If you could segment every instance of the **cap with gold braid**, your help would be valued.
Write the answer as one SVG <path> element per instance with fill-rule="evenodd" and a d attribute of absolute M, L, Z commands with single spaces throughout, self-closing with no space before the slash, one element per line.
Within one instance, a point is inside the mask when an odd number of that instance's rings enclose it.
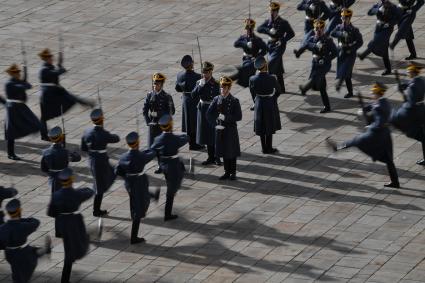
<path fill-rule="evenodd" d="M 387 88 L 383 83 L 379 82 L 375 82 L 372 86 L 371 91 L 373 94 L 383 95 L 387 89 Z"/>
<path fill-rule="evenodd" d="M 244 24 L 245 22 L 245 29 L 254 29 L 256 24 L 255 20 L 248 18 L 249 19 L 245 19 Z"/>
<path fill-rule="evenodd" d="M 281 5 L 280 4 L 280 3 L 273 1 L 271 1 L 269 5 L 270 12 L 271 11 L 279 11 Z"/>
<path fill-rule="evenodd" d="M 349 17 L 351 18 L 353 13 L 351 9 L 347 8 L 343 8 L 345 9 L 342 9 L 341 14 L 342 17 Z"/>
<path fill-rule="evenodd" d="M 39 57 L 43 60 L 45 60 L 52 57 L 53 55 L 50 50 L 51 49 L 46 48 L 44 49 L 39 53 L 38 54 Z"/>
<path fill-rule="evenodd" d="M 90 117 L 90 118 L 94 124 L 97 124 L 102 122 L 104 118 L 103 113 L 104 112 L 100 109 L 95 109 L 91 112 Z"/>
<path fill-rule="evenodd" d="M 165 74 L 164 76 L 162 73 L 154 73 L 152 77 L 152 80 L 155 82 L 159 81 L 162 82 L 166 80 Z"/>
<path fill-rule="evenodd" d="M 314 23 L 313 25 L 315 29 L 323 29 L 325 26 L 325 21 L 324 21 L 320 19 L 316 19 L 315 21 L 314 19 Z"/>
<path fill-rule="evenodd" d="M 61 128 L 57 126 L 53 128 L 48 132 L 48 136 L 51 142 L 56 143 L 60 142 L 62 141 L 63 133 Z"/>
<path fill-rule="evenodd" d="M 138 133 L 133 131 L 134 132 L 130 132 L 126 137 L 126 141 L 129 147 L 133 148 L 138 146 L 139 142 L 139 137 Z"/>
<path fill-rule="evenodd" d="M 222 76 L 220 79 L 220 85 L 223 86 L 229 86 L 229 87 L 231 86 L 233 81 L 232 80 L 232 79 L 226 76 Z"/>
<path fill-rule="evenodd" d="M 20 72 L 21 72 L 21 71 L 18 65 L 16 64 L 12 64 L 12 65 L 8 67 L 5 71 L 7 74 L 12 75 L 16 74 Z"/>
<path fill-rule="evenodd" d="M 10 217 L 14 217 L 18 216 L 21 211 L 21 204 L 19 200 L 17 199 L 11 199 L 6 205 L 6 210 Z"/>
<path fill-rule="evenodd" d="M 203 61 L 202 72 L 204 72 L 213 71 L 214 67 L 215 66 L 211 63 L 207 61 L 205 61 L 204 63 Z"/>
<path fill-rule="evenodd" d="M 158 123 L 162 131 L 170 131 L 172 129 L 173 123 L 172 116 L 168 114 L 164 114 L 159 120 Z"/>
<path fill-rule="evenodd" d="M 423 66 L 421 66 L 417 63 L 412 61 L 410 61 L 408 66 L 407 69 L 408 72 L 412 72 L 419 73 L 423 68 Z"/>
<path fill-rule="evenodd" d="M 74 180 L 74 178 L 73 171 L 69 168 L 64 168 L 58 175 L 58 179 L 59 179 L 62 186 L 62 187 L 66 188 L 71 187 Z"/>

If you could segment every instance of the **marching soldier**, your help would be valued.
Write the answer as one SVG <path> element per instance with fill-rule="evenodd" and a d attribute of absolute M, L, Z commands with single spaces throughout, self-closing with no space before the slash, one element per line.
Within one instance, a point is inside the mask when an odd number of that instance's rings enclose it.
<path fill-rule="evenodd" d="M 41 124 L 39 120 L 26 104 L 27 98 L 26 90 L 33 88 L 27 81 L 26 71 L 21 79 L 21 71 L 16 64 L 12 64 L 6 71 L 10 77 L 9 81 L 5 85 L 6 100 L 0 98 L 2 102 L 6 105 L 5 134 L 5 138 L 7 141 L 7 148 L 8 158 L 12 160 L 22 160 L 15 153 L 15 140 L 36 132 L 40 131 Z"/>
<path fill-rule="evenodd" d="M 411 79 L 409 83 L 405 84 L 399 84 L 399 91 L 402 93 L 404 101 L 403 105 L 398 109 L 392 113 L 391 122 L 393 126 L 405 133 L 407 137 L 415 139 L 422 143 L 423 159 L 416 162 L 419 165 L 425 165 L 425 108 L 424 104 L 425 84 L 425 80 L 419 76 L 421 68 L 418 64 L 411 62 L 407 68 L 408 75 Z"/>
<path fill-rule="evenodd" d="M 214 78 L 212 74 L 214 67 L 212 63 L 205 61 L 202 67 L 203 78 L 198 81 L 192 93 L 192 98 L 199 100 L 197 118 L 197 137 L 196 142 L 201 145 L 207 145 L 208 159 L 201 164 L 206 165 L 212 164 L 221 165 L 220 158 L 215 158 L 215 124 L 210 123 L 207 118 L 207 110 L 213 99 L 220 94 L 220 85 Z"/>
<path fill-rule="evenodd" d="M 73 189 L 73 183 L 74 177 L 71 169 L 67 168 L 60 172 L 58 177 L 61 183 L 61 188 L 53 193 L 48 209 L 48 216 L 55 218 L 55 226 L 60 235 L 63 240 L 64 252 L 64 261 L 62 273 L 61 283 L 69 283 L 73 262 L 84 257 L 88 251 L 89 245 L 89 237 L 87 233 L 83 218 L 79 210 L 82 203 L 92 197 L 94 193 L 91 189 L 87 188 Z"/>
<path fill-rule="evenodd" d="M 43 150 L 41 162 L 41 170 L 49 175 L 49 185 L 51 189 L 52 194 L 60 188 L 59 181 L 57 177 L 59 173 L 64 169 L 68 167 L 68 162 L 78 162 L 81 160 L 81 156 L 76 152 L 70 152 L 65 148 L 63 144 L 64 140 L 64 135 L 60 127 L 56 126 L 49 131 L 48 136 L 52 144 L 51 146 L 44 150 Z"/>
<path fill-rule="evenodd" d="M 330 16 L 330 11 L 326 4 L 323 0 L 303 0 L 297 5 L 297 10 L 301 11 L 305 11 L 306 16 L 305 17 L 305 23 L 304 27 L 305 39 L 306 39 L 310 36 L 309 34 L 313 31 L 314 27 L 314 21 L 319 20 L 326 21 Z"/>
<path fill-rule="evenodd" d="M 338 145 L 328 138 L 327 142 L 334 151 L 345 149 L 354 146 L 358 148 L 363 152 L 372 158 L 373 162 L 377 160 L 386 164 L 390 176 L 391 182 L 384 185 L 386 187 L 399 188 L 400 186 L 396 168 L 393 161 L 393 148 L 390 129 L 389 129 L 388 124 L 391 113 L 391 107 L 388 100 L 384 96 L 387 87 L 381 83 L 376 82 L 371 89 L 375 102 L 362 108 L 362 112 L 366 115 L 370 112 L 374 121 L 367 127 L 366 132 L 357 136 L 350 140 L 345 142 L 341 145 Z"/>
<path fill-rule="evenodd" d="M 391 66 L 388 49 L 391 35 L 394 29 L 395 24 L 399 21 L 401 12 L 399 8 L 388 0 L 381 0 L 381 3 L 376 4 L 368 11 L 368 15 L 371 16 L 376 15 L 377 19 L 377 23 L 375 28 L 374 35 L 373 39 L 369 42 L 367 48 L 362 52 L 358 54 L 359 60 L 363 60 L 371 53 L 383 58 L 385 70 L 382 74 L 383 76 L 391 74 Z"/>
<path fill-rule="evenodd" d="M 224 168 L 225 172 L 219 179 L 224 180 L 228 179 L 232 180 L 236 180 L 236 160 L 239 155 L 240 157 L 240 146 L 237 126 L 237 122 L 242 119 L 242 113 L 240 104 L 238 99 L 231 95 L 230 91 L 232 84 L 232 80 L 228 77 L 225 76 L 220 78 L 220 95 L 215 97 L 209 107 L 207 113 L 207 117 L 211 124 L 217 124 L 215 132 L 215 151 L 216 157 L 223 157 Z"/>
<path fill-rule="evenodd" d="M 182 92 L 182 131 L 187 133 L 189 137 L 189 150 L 199 150 L 205 148 L 197 143 L 196 145 L 197 127 L 197 111 L 196 107 L 199 101 L 199 98 L 195 98 L 191 96 L 192 91 L 195 86 L 197 81 L 201 79 L 201 75 L 197 73 L 193 70 L 193 58 L 189 55 L 185 55 L 181 61 L 181 66 L 186 70 L 177 74 L 177 79 L 175 89 L 178 92 Z"/>
<path fill-rule="evenodd" d="M 399 22 L 398 23 L 398 30 L 392 42 L 389 47 L 393 50 L 398 43 L 401 39 L 405 39 L 407 44 L 408 49 L 410 53 L 410 55 L 404 59 L 411 60 L 417 58 L 416 50 L 413 39 L 414 39 L 414 35 L 412 26 L 417 14 L 418 10 L 424 5 L 425 1 L 423 0 L 399 0 L 399 6 L 401 10 L 402 14 Z"/>
<path fill-rule="evenodd" d="M 331 33 L 330 35 L 338 40 L 338 53 L 337 64 L 336 79 L 338 80 L 336 86 L 336 90 L 339 91 L 341 87 L 344 80 L 348 91 L 344 98 L 349 98 L 353 96 L 352 73 L 353 69 L 356 59 L 356 55 L 357 51 L 363 44 L 363 38 L 359 30 L 351 24 L 352 10 L 350 9 L 343 9 L 341 12 L 341 16 L 343 23 L 338 25 Z"/>
<path fill-rule="evenodd" d="M 148 93 L 144 103 L 143 112 L 146 124 L 149 128 L 149 133 L 148 142 L 149 147 L 152 145 L 155 138 L 156 137 L 161 134 L 161 130 L 158 124 L 158 120 L 165 114 L 174 115 L 175 113 L 175 108 L 172 96 L 163 90 L 163 86 L 166 78 L 163 74 L 159 73 L 154 73 L 152 79 L 153 83 L 152 92 Z M 158 162 L 158 168 L 155 172 L 156 175 L 162 173 L 161 168 Z M 159 157 L 158 160 L 159 163 Z"/>
<path fill-rule="evenodd" d="M 280 3 L 271 1 L 269 5 L 270 11 L 270 19 L 268 19 L 261 25 L 257 28 L 257 32 L 269 35 L 269 40 L 267 45 L 268 51 L 268 69 L 270 73 L 276 75 L 280 86 L 281 93 L 285 93 L 285 88 L 283 75 L 284 71 L 283 62 L 282 57 L 286 49 L 287 42 L 295 36 L 295 34 L 289 22 L 281 18 L 279 15 Z"/>
<path fill-rule="evenodd" d="M 93 216 L 98 217 L 108 214 L 107 210 L 101 210 L 101 206 L 103 195 L 112 185 L 115 180 L 116 176 L 114 172 L 114 168 L 110 165 L 106 148 L 109 143 L 117 143 L 121 140 L 118 135 L 112 134 L 104 129 L 104 117 L 101 109 L 96 109 L 91 112 L 90 117 L 94 125 L 91 129 L 86 130 L 82 138 L 81 151 L 88 152 L 90 168 L 94 179 L 94 188 L 95 194 L 93 206 Z"/>
<path fill-rule="evenodd" d="M 41 110 L 41 125 L 42 123 L 41 131 L 42 139 L 48 141 L 47 121 L 60 116 L 77 103 L 81 104 L 85 106 L 94 107 L 94 103 L 77 97 L 68 92 L 65 88 L 60 85 L 59 79 L 62 74 L 68 71 L 63 66 L 60 59 L 56 68 L 54 65 L 54 57 L 50 50 L 46 48 L 38 54 L 39 56 L 44 62 L 40 71 L 39 75 L 41 90 L 40 104 Z"/>
<path fill-rule="evenodd" d="M 164 173 L 167 185 L 166 199 L 164 221 L 172 220 L 178 218 L 178 216 L 172 213 L 173 204 L 175 195 L 180 188 L 183 178 L 185 169 L 183 164 L 178 155 L 178 149 L 188 143 L 188 136 L 184 134 L 180 135 L 173 134 L 173 121 L 171 115 L 165 114 L 160 118 L 159 123 L 160 127 L 163 132 L 162 134 L 156 137 L 150 149 L 157 150 L 162 171 Z"/>
<path fill-rule="evenodd" d="M 245 88 L 249 86 L 249 78 L 254 75 L 256 71 L 254 67 L 254 61 L 256 57 L 265 55 L 267 51 L 267 47 L 265 42 L 259 37 L 255 35 L 254 30 L 256 22 L 252 19 L 245 19 L 245 26 L 246 34 L 240 36 L 234 43 L 234 47 L 243 49 L 244 53 L 242 60 L 242 65 L 238 67 L 238 73 L 232 76 L 232 80 L 237 80 L 237 84 Z"/>
<path fill-rule="evenodd" d="M 159 189 L 154 193 L 149 193 L 149 183 L 147 175 L 145 173 L 145 167 L 157 154 L 152 150 L 139 151 L 139 145 L 140 141 L 139 136 L 136 132 L 131 132 L 126 137 L 126 141 L 129 147 L 129 150 L 121 156 L 118 164 L 115 170 L 116 174 L 124 178 L 125 182 L 125 187 L 129 195 L 130 211 L 132 220 L 131 237 L 131 244 L 137 244 L 145 241 L 145 239 L 138 237 L 138 233 L 141 219 L 145 217 L 150 204 L 150 199 L 152 198 L 157 201 L 159 197 Z"/>
<path fill-rule="evenodd" d="M 21 202 L 17 199 L 13 199 L 6 204 L 6 210 L 10 218 L 6 223 L 0 226 L 0 247 L 5 250 L 5 257 L 11 267 L 13 283 L 25 283 L 30 282 L 33 273 L 37 265 L 38 258 L 44 255 L 51 253 L 51 240 L 49 236 L 46 236 L 45 241 L 45 246 L 41 248 L 32 246 L 28 244 L 28 237 L 37 230 L 40 224 L 40 221 L 34 218 L 22 218 Z"/>
<path fill-rule="evenodd" d="M 328 25 L 326 26 L 325 33 L 329 36 L 333 30 L 339 25 L 343 23 L 343 20 L 341 16 L 342 14 L 343 9 L 347 9 L 353 5 L 355 1 L 356 0 L 331 0 L 329 3 L 330 16 Z"/>
<path fill-rule="evenodd" d="M 331 68 L 331 62 L 337 55 L 337 49 L 332 39 L 325 34 L 324 31 L 325 22 L 321 20 L 316 20 L 314 23 L 314 28 L 315 34 L 310 36 L 306 41 L 302 43 L 300 49 L 294 51 L 296 57 L 299 58 L 301 54 L 307 50 L 311 51 L 313 54 L 312 66 L 308 82 L 304 85 L 299 86 L 302 95 L 305 95 L 308 90 L 312 88 L 315 90 L 319 90 L 324 107 L 319 113 L 326 113 L 331 111 L 331 108 L 327 92 L 326 79 L 326 75 Z"/>
<path fill-rule="evenodd" d="M 272 138 L 276 131 L 281 129 L 280 113 L 278 108 L 277 99 L 279 91 L 279 86 L 275 75 L 269 75 L 267 68 L 267 63 L 264 57 L 258 57 L 255 62 L 255 66 L 259 73 L 250 78 L 250 90 L 251 94 L 254 98 L 255 103 L 254 114 L 254 131 L 256 135 L 260 136 L 262 149 L 263 154 L 272 154 L 277 152 L 277 149 L 272 147 Z"/>
<path fill-rule="evenodd" d="M 0 187 L 0 225 L 3 224 L 4 224 L 4 214 L 2 209 L 1 208 L 3 200 L 10 198 L 11 198 L 17 195 L 17 190 L 13 188 L 8 188 L 1 186 Z"/>

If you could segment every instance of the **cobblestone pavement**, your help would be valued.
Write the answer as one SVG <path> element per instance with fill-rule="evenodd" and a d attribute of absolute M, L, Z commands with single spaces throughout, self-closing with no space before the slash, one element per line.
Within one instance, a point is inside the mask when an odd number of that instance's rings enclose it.
<path fill-rule="evenodd" d="M 160 202 L 151 206 L 148 216 L 142 221 L 141 232 L 148 242 L 133 246 L 129 245 L 130 226 L 128 197 L 121 179 L 116 182 L 105 198 L 103 206 L 110 211 L 102 241 L 91 245 L 89 254 L 73 266 L 72 282 L 310 282 L 425 282 L 425 188 L 424 168 L 414 164 L 421 154 L 419 144 L 394 131 L 395 156 L 402 186 L 399 190 L 382 188 L 388 177 L 384 165 L 375 163 L 355 149 L 332 155 L 326 148 L 324 141 L 329 134 L 340 142 L 361 131 L 364 125 L 356 116 L 358 105 L 356 99 L 343 99 L 344 92 L 336 93 L 333 87 L 335 64 L 328 78 L 331 101 L 334 111 L 326 115 L 317 114 L 322 105 L 318 93 L 313 91 L 306 98 L 299 95 L 297 85 L 304 81 L 309 71 L 310 57 L 308 53 L 296 60 L 291 50 L 298 46 L 303 32 L 303 15 L 295 10 L 296 1 L 291 0 L 284 3 L 281 13 L 296 30 L 296 39 L 291 41 L 284 57 L 288 93 L 278 99 L 284 128 L 275 137 L 275 144 L 281 152 L 273 156 L 262 156 L 258 138 L 253 133 L 253 114 L 249 109 L 251 99 L 248 90 L 234 87 L 232 93 L 242 101 L 243 119 L 238 125 L 243 154 L 238 162 L 238 182 L 222 182 L 217 179 L 223 168 L 197 166 L 195 178 L 187 178 L 176 199 L 175 210 L 181 218 L 171 223 L 163 223 L 165 182 L 161 176 L 153 175 L 155 162 L 150 163 L 149 176 L 153 187 L 162 186 Z M 50 0 L 1 0 L 0 5 L 0 63 L 2 70 L 11 63 L 20 61 L 20 40 L 24 38 L 29 58 L 29 80 L 35 86 L 30 92 L 29 106 L 39 114 L 37 74 L 40 62 L 36 55 L 44 47 L 58 50 L 58 33 L 62 31 L 65 42 L 65 65 L 69 70 L 61 83 L 75 94 L 94 99 L 99 85 L 106 114 L 106 127 L 122 137 L 136 127 L 135 116 L 150 88 L 150 75 L 157 70 L 168 76 L 165 89 L 172 93 L 178 108 L 176 125 L 180 127 L 180 95 L 174 92 L 175 75 L 180 69 L 180 58 L 194 49 L 197 60 L 196 35 L 200 37 L 204 60 L 212 61 L 216 66 L 216 76 L 234 71 L 234 66 L 240 62 L 241 52 L 233 48 L 233 42 L 242 31 L 244 18 L 248 15 L 248 0 L 178 0 L 89 0 L 54 1 Z M 10 162 L 3 151 L 0 156 L 1 185 L 15 184 L 20 193 L 25 215 L 41 219 L 42 225 L 31 237 L 33 244 L 41 244 L 45 234 L 53 235 L 54 220 L 46 216 L 46 207 L 49 197 L 47 178 L 39 169 L 40 151 L 48 145 L 36 135 L 17 141 L 17 153 L 25 158 L 25 162 Z M 393 77 L 381 78 L 382 64 L 380 58 L 372 57 L 356 64 L 354 80 L 356 86 L 366 92 L 372 80 L 379 79 L 391 85 L 388 94 L 394 106 L 401 102 Z M 33 278 L 35 282 L 59 282 L 63 261 L 63 247 L 60 240 L 55 239 L 51 261 L 41 259 Z M 78 149 L 83 129 L 90 126 L 88 109 L 76 107 L 66 115 L 69 147 Z M 373 1 L 363 0 L 355 6 L 354 22 L 361 30 L 367 42 L 372 36 L 375 19 L 365 15 Z M 78 173 L 76 186 L 91 186 L 92 180 L 85 158 L 72 166 Z M 425 17 L 420 12 L 415 23 L 416 46 L 423 57 Z M 259 23 L 267 17 L 267 1 L 252 1 L 252 14 Z M 395 62 L 400 68 L 407 64 L 401 59 L 409 55 L 403 41 L 396 49 Z M 9 267 L 2 254 L 0 260 L 0 282 L 10 282 Z M 96 224 L 89 201 L 82 206 L 87 225 L 92 229 Z M 116 164 L 118 156 L 125 151 L 125 142 L 121 142 L 109 149 L 112 163 Z M 198 164 L 206 158 L 206 152 L 189 152 L 186 146 L 181 154 L 187 160 L 192 154 Z M 146 143 L 146 127 L 140 129 Z M 1 73 L 1 82 L 6 81 L 6 75 Z M 50 121 L 50 126 L 61 121 Z"/>

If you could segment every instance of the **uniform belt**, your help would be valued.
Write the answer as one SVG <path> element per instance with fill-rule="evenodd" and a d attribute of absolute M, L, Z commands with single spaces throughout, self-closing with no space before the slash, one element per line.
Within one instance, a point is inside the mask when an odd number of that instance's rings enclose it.
<path fill-rule="evenodd" d="M 127 177 L 140 176 L 145 174 L 145 170 L 142 171 L 137 173 L 127 173 L 126 175 Z"/>
<path fill-rule="evenodd" d="M 177 155 L 173 155 L 171 156 L 162 156 L 162 158 L 169 159 L 174 159 L 180 157 Z"/>
<path fill-rule="evenodd" d="M 390 23 L 384 21 L 378 20 L 377 19 L 377 24 L 379 25 L 383 25 L 388 24 Z"/>
<path fill-rule="evenodd" d="M 424 101 L 418 101 L 420 102 L 416 102 L 415 105 L 419 105 L 424 104 Z"/>
<path fill-rule="evenodd" d="M 354 41 L 351 43 L 345 44 L 341 42 L 338 43 L 339 46 L 344 47 L 352 47 L 353 46 L 358 42 Z"/>
<path fill-rule="evenodd" d="M 6 102 L 13 103 L 26 103 L 24 101 L 11 99 L 6 99 Z"/>
<path fill-rule="evenodd" d="M 275 42 L 279 39 L 277 38 L 276 38 L 269 36 L 269 41 L 274 42 Z"/>
<path fill-rule="evenodd" d="M 70 212 L 65 212 L 59 214 L 61 215 L 70 215 L 82 213 L 78 210 L 76 211 Z"/>
<path fill-rule="evenodd" d="M 40 83 L 40 86 L 60 86 L 58 84 L 52 83 Z"/>
<path fill-rule="evenodd" d="M 306 16 L 305 19 L 311 21 L 315 19 L 312 17 Z"/>
<path fill-rule="evenodd" d="M 187 95 L 191 95 L 191 92 L 183 92 L 183 94 Z"/>
<path fill-rule="evenodd" d="M 410 6 L 405 6 L 399 3 L 398 6 L 400 8 L 404 10 L 406 10 L 410 9 Z"/>
<path fill-rule="evenodd" d="M 213 102 L 211 101 L 207 101 L 200 99 L 200 102 L 203 104 L 210 104 Z"/>
<path fill-rule="evenodd" d="M 254 55 L 248 54 L 245 52 L 243 54 L 244 57 L 248 57 L 252 58 L 253 56 Z"/>
<path fill-rule="evenodd" d="M 150 114 L 151 117 L 155 117 L 156 118 L 158 114 L 157 113 L 156 111 L 151 111 Z"/>
<path fill-rule="evenodd" d="M 108 151 L 106 149 L 102 150 L 94 150 L 90 149 L 89 152 L 98 153 L 105 153 Z"/>
<path fill-rule="evenodd" d="M 49 172 L 54 173 L 60 172 L 66 168 L 62 169 L 49 169 Z"/>
<path fill-rule="evenodd" d="M 274 88 L 273 93 L 264 95 L 256 94 L 256 96 L 263 97 L 271 97 L 275 95 L 275 90 Z"/>
<path fill-rule="evenodd" d="M 11 247 L 6 247 L 6 249 L 14 250 L 19 249 L 26 248 L 24 247 L 28 246 L 28 244 L 26 241 L 25 243 L 19 246 Z"/>

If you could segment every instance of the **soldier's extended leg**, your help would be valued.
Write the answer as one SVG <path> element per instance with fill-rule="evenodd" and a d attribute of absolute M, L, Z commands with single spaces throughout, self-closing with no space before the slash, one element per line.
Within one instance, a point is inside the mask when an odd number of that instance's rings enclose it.
<path fill-rule="evenodd" d="M 348 98 L 353 97 L 353 88 L 352 81 L 351 77 L 349 77 L 345 79 L 346 87 L 348 92 L 344 97 L 344 98 Z"/>
<path fill-rule="evenodd" d="M 416 164 L 420 165 L 425 166 L 425 126 L 422 126 L 422 141 L 421 143 L 423 155 L 423 159 L 417 161 Z"/>
<path fill-rule="evenodd" d="M 301 93 L 303 96 L 307 94 L 305 93 L 312 88 L 313 82 L 312 80 L 308 80 L 306 84 L 302 85 L 299 85 L 299 89 Z"/>
<path fill-rule="evenodd" d="M 42 115 L 40 119 L 41 125 L 40 131 L 41 137 L 41 139 L 45 141 L 49 141 L 48 135 L 47 122 Z"/>
<path fill-rule="evenodd" d="M 397 171 L 393 161 L 386 163 L 387 167 L 390 177 L 391 182 L 384 185 L 385 187 L 400 188 L 400 186 Z"/>
<path fill-rule="evenodd" d="M 383 55 L 383 60 L 385 68 L 385 71 L 382 73 L 383 77 L 384 75 L 388 75 L 391 74 L 391 63 L 389 57 L 389 56 L 387 53 L 384 57 Z"/>
<path fill-rule="evenodd" d="M 405 60 L 409 60 L 416 59 L 417 57 L 416 49 L 414 43 L 413 39 L 406 39 L 407 46 L 410 53 L 410 55 L 409 56 L 405 58 Z"/>
<path fill-rule="evenodd" d="M 262 148 L 262 153 L 267 153 L 266 135 L 260 135 L 261 146 Z"/>
<path fill-rule="evenodd" d="M 225 180 L 230 178 L 230 174 L 231 168 L 230 159 L 223 158 L 224 170 L 225 171 L 224 175 L 223 175 L 218 179 L 222 180 Z"/>
<path fill-rule="evenodd" d="M 101 210 L 101 205 L 103 198 L 103 193 L 101 194 L 96 194 L 94 198 L 93 207 L 93 216 L 98 217 L 105 215 L 108 213 L 106 210 Z"/>
<path fill-rule="evenodd" d="M 229 179 L 232 180 L 236 180 L 236 159 L 237 161 L 236 157 L 231 159 L 230 158 L 229 163 L 230 176 Z"/>
<path fill-rule="evenodd" d="M 165 212 L 164 221 L 167 221 L 172 220 L 178 218 L 178 216 L 177 215 L 173 215 L 172 212 L 173 204 L 175 195 L 174 193 L 170 193 L 167 191 L 165 208 Z"/>
<path fill-rule="evenodd" d="M 359 52 L 358 55 L 357 55 L 360 60 L 364 60 L 372 51 L 368 48 L 366 48 L 363 52 Z"/>
<path fill-rule="evenodd" d="M 131 234 L 131 244 L 135 244 L 145 242 L 145 239 L 143 238 L 138 237 L 138 233 L 140 224 L 140 220 L 138 217 L 137 219 L 133 219 L 132 223 Z"/>
<path fill-rule="evenodd" d="M 65 258 L 62 272 L 61 283 L 69 283 L 70 278 L 72 269 L 73 262 L 70 260 L 66 258 Z"/>
<path fill-rule="evenodd" d="M 331 111 L 331 109 L 329 99 L 326 88 L 326 80 L 325 78 L 321 79 L 323 80 L 321 84 L 320 85 L 320 93 L 323 105 L 324 105 L 324 108 L 319 112 L 322 113 L 326 113 Z"/>
<path fill-rule="evenodd" d="M 12 160 L 21 160 L 21 158 L 16 155 L 15 152 L 15 140 L 13 139 L 7 139 L 7 148 L 8 158 Z"/>
<path fill-rule="evenodd" d="M 283 74 L 279 74 L 278 76 L 277 74 L 277 78 L 280 88 L 280 93 L 283 94 L 286 92 L 284 81 Z"/>
<path fill-rule="evenodd" d="M 271 134 L 266 136 L 266 140 L 268 153 L 271 153 L 272 154 L 277 152 L 278 150 L 275 148 L 273 148 L 273 135 Z"/>

